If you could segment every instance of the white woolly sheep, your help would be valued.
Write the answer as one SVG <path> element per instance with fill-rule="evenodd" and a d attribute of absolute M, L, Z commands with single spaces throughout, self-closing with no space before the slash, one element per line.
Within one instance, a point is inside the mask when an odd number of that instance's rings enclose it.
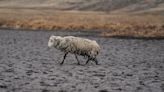
<path fill-rule="evenodd" d="M 96 57 L 99 53 L 100 51 L 100 47 L 97 43 L 96 41 L 83 38 L 71 36 L 67 36 L 63 37 L 59 36 L 50 36 L 48 43 L 49 48 L 50 47 L 53 47 L 59 50 L 60 50 L 65 53 L 62 61 L 60 64 L 62 65 L 63 64 L 66 57 L 68 53 L 74 54 L 76 59 L 79 65 L 80 63 L 78 59 L 77 55 L 81 55 L 85 57 L 89 57 L 88 58 L 86 62 L 86 65 L 90 60 L 95 61 L 96 65 L 98 65 L 98 62 Z"/>

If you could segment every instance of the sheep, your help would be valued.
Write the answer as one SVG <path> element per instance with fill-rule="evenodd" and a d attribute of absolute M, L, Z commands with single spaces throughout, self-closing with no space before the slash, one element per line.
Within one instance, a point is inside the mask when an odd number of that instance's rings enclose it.
<path fill-rule="evenodd" d="M 79 66 L 80 64 L 79 60 L 77 56 L 78 55 L 80 55 L 88 58 L 86 62 L 86 65 L 90 60 L 95 61 L 96 65 L 98 65 L 98 61 L 96 57 L 99 53 L 100 51 L 100 47 L 96 41 L 83 38 L 71 36 L 67 36 L 63 37 L 59 36 L 52 36 L 54 35 L 50 36 L 48 43 L 48 47 L 53 47 L 63 52 L 64 52 L 64 54 L 62 62 L 59 64 L 61 65 L 63 64 L 66 57 L 68 53 L 74 54 L 76 59 L 78 63 Z"/>

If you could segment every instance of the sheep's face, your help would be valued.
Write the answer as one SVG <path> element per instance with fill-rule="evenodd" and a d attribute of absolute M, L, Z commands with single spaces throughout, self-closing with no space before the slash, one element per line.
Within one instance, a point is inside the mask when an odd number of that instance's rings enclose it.
<path fill-rule="evenodd" d="M 55 47 L 60 43 L 61 37 L 59 36 L 50 36 L 48 43 L 48 47 L 53 47 L 54 46 Z"/>

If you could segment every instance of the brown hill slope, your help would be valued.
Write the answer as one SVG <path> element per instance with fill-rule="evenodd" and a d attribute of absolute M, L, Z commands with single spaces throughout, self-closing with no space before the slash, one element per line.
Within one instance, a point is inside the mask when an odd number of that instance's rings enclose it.
<path fill-rule="evenodd" d="M 164 10 L 164 0 L 0 0 L 0 7 L 21 8 L 47 8 L 63 10 L 73 10 L 96 11 L 105 11 L 117 13 L 122 12 L 151 12 L 149 11 L 153 12 L 155 11 L 159 12 L 159 11 L 163 12 Z"/>

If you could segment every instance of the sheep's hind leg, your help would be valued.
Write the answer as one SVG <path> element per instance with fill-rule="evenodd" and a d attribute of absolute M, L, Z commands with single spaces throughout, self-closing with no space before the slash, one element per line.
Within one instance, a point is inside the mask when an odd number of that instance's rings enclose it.
<path fill-rule="evenodd" d="M 92 59 L 95 61 L 96 65 L 99 65 L 97 58 Z"/>
<path fill-rule="evenodd" d="M 100 65 L 98 62 L 97 58 L 89 58 L 88 56 L 88 60 L 86 62 L 87 65 L 90 60 L 95 61 L 96 65 Z"/>
<path fill-rule="evenodd" d="M 91 60 L 88 56 L 88 61 L 87 59 L 86 63 L 87 65 L 90 60 Z"/>
<path fill-rule="evenodd" d="M 77 56 L 77 54 L 75 54 L 75 57 L 78 63 L 79 66 L 80 64 L 80 62 Z"/>
<path fill-rule="evenodd" d="M 68 53 L 65 53 L 62 61 L 60 64 L 61 65 L 63 65 L 65 59 Z"/>

